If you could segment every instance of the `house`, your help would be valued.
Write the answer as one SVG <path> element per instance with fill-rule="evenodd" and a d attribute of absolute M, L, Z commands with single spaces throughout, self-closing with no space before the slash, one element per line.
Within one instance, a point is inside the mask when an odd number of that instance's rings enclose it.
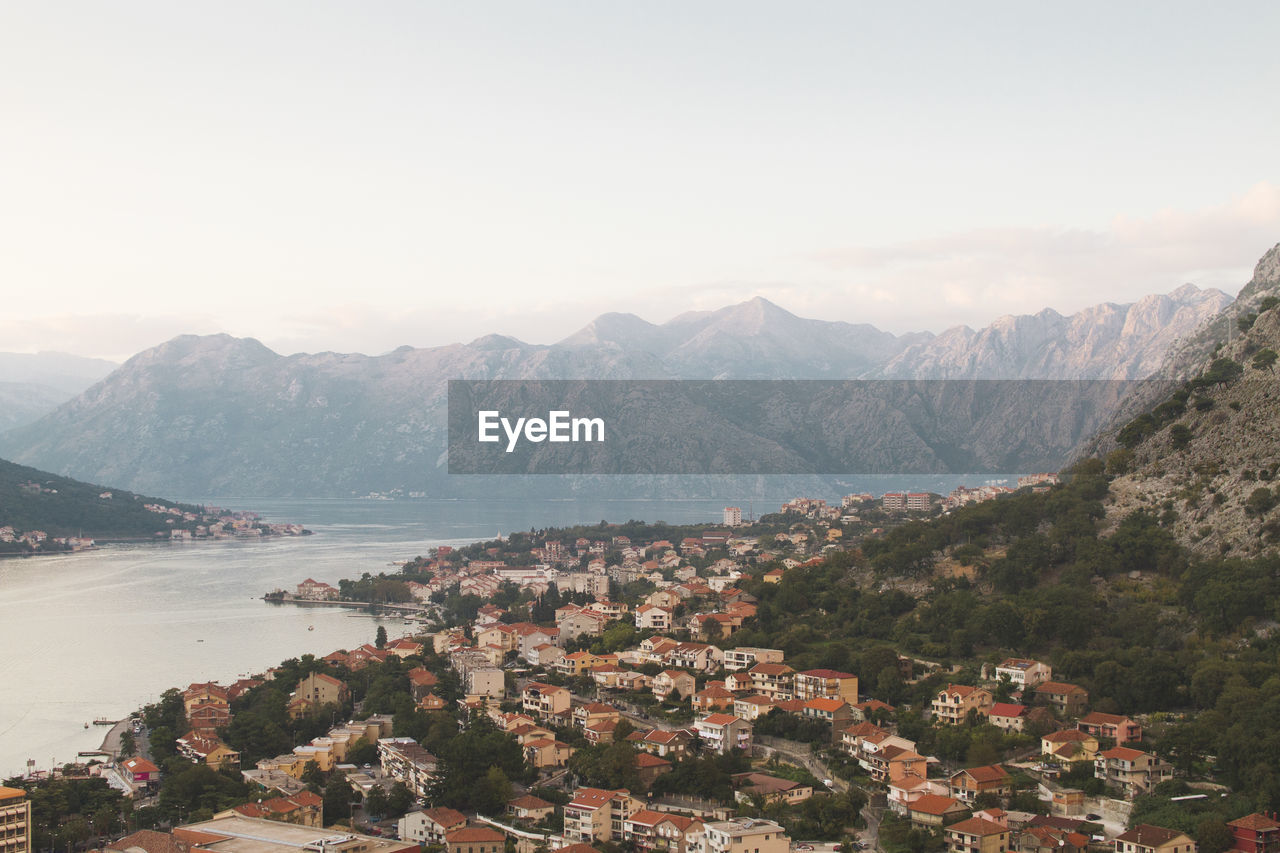
<path fill-rule="evenodd" d="M 751 818 L 738 818 L 730 820 L 706 823 L 703 828 L 701 853 L 787 853 L 790 849 L 790 840 L 781 826 L 770 820 Z"/>
<path fill-rule="evenodd" d="M 995 670 L 995 677 L 997 681 L 1007 678 L 1016 689 L 1025 689 L 1050 680 L 1052 676 L 1051 666 L 1035 660 L 1010 658 L 998 665 Z"/>
<path fill-rule="evenodd" d="M 985 689 L 962 685 L 950 684 L 937 694 L 932 703 L 933 719 L 944 724 L 958 725 L 965 722 L 971 710 L 983 718 L 989 713 L 993 700 L 991 693 Z"/>
<path fill-rule="evenodd" d="M 896 711 L 895 707 L 879 700 L 871 699 L 861 702 L 855 703 L 851 705 L 852 718 L 854 722 L 863 722 L 875 719 L 881 719 L 886 716 L 891 715 Z"/>
<path fill-rule="evenodd" d="M 589 844 L 595 841 L 622 841 L 625 821 L 644 806 L 625 789 L 611 790 L 588 788 L 578 788 L 570 802 L 563 807 L 565 842 L 579 842 Z"/>
<path fill-rule="evenodd" d="M 652 685 L 652 678 L 644 673 L 627 671 L 618 675 L 617 680 L 617 687 L 621 690 L 633 692 L 638 692 L 651 689 Z"/>
<path fill-rule="evenodd" d="M 858 679 L 856 675 L 829 669 L 816 669 L 795 673 L 793 691 L 794 698 L 804 700 L 820 698 L 833 699 L 840 699 L 852 705 L 858 702 Z"/>
<path fill-rule="evenodd" d="M 735 698 L 732 707 L 733 714 L 743 719 L 753 722 L 773 710 L 776 705 L 772 699 L 762 694 L 754 694 Z"/>
<path fill-rule="evenodd" d="M 694 694 L 692 698 L 692 705 L 695 711 L 730 710 L 734 708 L 735 700 L 734 694 L 723 686 L 723 682 L 711 682 L 705 689 Z"/>
<path fill-rule="evenodd" d="M 702 833 L 703 823 L 700 819 L 664 812 L 641 809 L 624 822 L 623 839 L 640 851 L 664 850 L 673 853 L 691 853 Z"/>
<path fill-rule="evenodd" d="M 1077 685 L 1061 682 L 1043 682 L 1034 689 L 1035 702 L 1048 705 L 1063 716 L 1079 716 L 1084 710 L 1088 702 L 1088 692 Z"/>
<path fill-rule="evenodd" d="M 1260 813 L 1254 813 L 1226 823 L 1232 833 L 1233 841 L 1230 849 L 1239 853 L 1277 853 L 1280 849 L 1280 823 L 1273 817 Z"/>
<path fill-rule="evenodd" d="M 441 807 L 411 812 L 399 819 L 397 828 L 399 837 L 407 841 L 414 841 L 424 844 L 444 844 L 447 835 L 463 828 L 467 825 L 467 818 L 455 809 Z"/>
<path fill-rule="evenodd" d="M 1005 731 L 1012 731 L 1021 732 L 1024 728 L 1028 710 L 1024 705 L 1009 703 L 993 703 L 988 716 L 988 721 L 993 725 Z"/>
<path fill-rule="evenodd" d="M 713 672 L 721 667 L 724 655 L 723 651 L 717 647 L 705 643 L 693 642 L 681 642 L 667 652 L 665 657 L 666 663 L 673 667 L 687 669 L 702 672 Z"/>
<path fill-rule="evenodd" d="M 312 673 L 299 681 L 287 706 L 288 715 L 293 719 L 301 718 L 316 709 L 329 705 L 341 705 L 349 699 L 349 692 L 346 684 L 338 679 L 323 673 Z"/>
<path fill-rule="evenodd" d="M 524 743 L 522 747 L 525 758 L 529 765 L 539 770 L 564 766 L 574 751 L 569 745 L 552 738 L 539 738 Z"/>
<path fill-rule="evenodd" d="M 411 694 L 415 701 L 419 701 L 431 692 L 438 684 L 439 680 L 437 676 L 423 667 L 415 667 L 406 673 L 409 679 Z"/>
<path fill-rule="evenodd" d="M 731 784 L 737 792 L 735 796 L 740 801 L 748 800 L 754 795 L 760 796 L 764 804 L 782 803 L 793 804 L 809 799 L 813 794 L 813 786 L 759 772 L 735 773 L 731 778 Z"/>
<path fill-rule="evenodd" d="M 646 752 L 638 752 L 635 759 L 637 775 L 646 790 L 652 787 L 657 778 L 665 773 L 670 772 L 673 768 L 672 762 L 668 760 Z"/>
<path fill-rule="evenodd" d="M 1172 778 L 1173 772 L 1172 766 L 1155 756 L 1138 750 L 1126 747 L 1114 747 L 1099 754 L 1095 760 L 1095 778 L 1102 779 L 1107 784 L 1121 788 L 1128 799 L 1149 792 L 1161 782 Z"/>
<path fill-rule="evenodd" d="M 693 733 L 688 729 L 666 730 L 652 729 L 652 730 L 632 732 L 628 737 L 628 741 L 632 742 L 638 750 L 663 758 L 678 760 L 686 756 L 693 738 Z"/>
<path fill-rule="evenodd" d="M 927 795 L 946 797 L 949 789 L 945 780 L 931 780 L 912 773 L 888 784 L 888 806 L 897 814 L 904 816 L 908 814 L 910 805 L 914 803 L 921 797 Z"/>
<path fill-rule="evenodd" d="M 731 714 L 714 713 L 695 721 L 694 731 L 702 740 L 705 748 L 717 753 L 726 754 L 735 749 L 750 750 L 752 741 L 752 724 Z"/>
<path fill-rule="evenodd" d="M 1028 826 L 1015 835 L 1015 848 L 1018 853 L 1086 853 L 1090 843 L 1089 836 L 1079 832 L 1051 827 L 1041 826 Z"/>
<path fill-rule="evenodd" d="M 535 823 L 554 815 L 555 805 L 532 795 L 524 795 L 508 802 L 506 810 L 507 814 L 518 820 L 530 821 Z"/>
<path fill-rule="evenodd" d="M 572 694 L 568 689 L 539 682 L 527 682 L 522 693 L 522 710 L 540 719 L 551 717 L 568 717 L 570 710 Z"/>
<path fill-rule="evenodd" d="M 583 731 L 585 740 L 591 745 L 597 745 L 603 743 L 612 743 L 615 738 L 615 733 L 620 721 L 616 719 L 606 719 L 587 725 Z"/>
<path fill-rule="evenodd" d="M 1115 853 L 1196 853 L 1197 847 L 1195 842 L 1186 834 L 1173 830 L 1148 824 L 1141 824 L 1116 837 L 1114 843 Z"/>
<path fill-rule="evenodd" d="M 1098 740 L 1094 736 L 1076 729 L 1066 729 L 1041 736 L 1041 754 L 1046 758 L 1056 762 L 1068 764 L 1077 762 L 1092 761 L 1096 759 L 1099 748 Z"/>
<path fill-rule="evenodd" d="M 133 757 L 120 762 L 119 767 L 121 773 L 133 786 L 152 786 L 159 783 L 161 776 L 161 771 L 155 764 L 145 758 L 139 757 Z"/>
<path fill-rule="evenodd" d="M 1005 853 L 1009 845 L 1009 831 L 1006 826 L 980 817 L 974 817 L 947 826 L 944 831 L 948 853 Z"/>
<path fill-rule="evenodd" d="M 204 763 L 216 769 L 227 767 L 239 767 L 241 760 L 241 754 L 216 737 L 204 737 L 191 732 L 174 741 L 179 753 L 193 763 Z M 297 775 L 301 775 L 300 767 Z"/>
<path fill-rule="evenodd" d="M 310 827 L 323 827 L 323 798 L 307 789 L 291 796 L 274 798 L 256 802 L 246 803 L 215 815 L 215 818 L 236 814 L 251 818 L 262 819 Z"/>
<path fill-rule="evenodd" d="M 672 629 L 673 619 L 673 608 L 660 606 L 652 604 L 644 604 L 637 608 L 634 614 L 634 622 L 637 629 L 642 630 L 649 629 L 660 632 L 667 632 Z"/>
<path fill-rule="evenodd" d="M 752 687 L 752 682 L 751 677 L 748 672 L 742 671 L 732 672 L 724 679 L 725 688 L 736 694 L 751 691 Z"/>
<path fill-rule="evenodd" d="M 926 794 L 919 797 L 907 806 L 907 813 L 911 822 L 924 827 L 939 828 L 950 822 L 954 822 L 968 815 L 969 809 L 965 804 L 950 797 Z"/>
<path fill-rule="evenodd" d="M 673 695 L 678 699 L 683 699 L 692 695 L 696 690 L 696 680 L 690 673 L 677 670 L 666 670 L 653 677 L 652 693 L 663 702 Z"/>
<path fill-rule="evenodd" d="M 506 837 L 502 832 L 487 826 L 463 827 L 445 835 L 445 845 L 447 853 L 504 853 Z"/>
<path fill-rule="evenodd" d="M 739 647 L 732 649 L 725 650 L 723 664 L 725 669 L 732 672 L 749 669 L 757 663 L 781 663 L 784 658 L 783 650 L 748 647 Z"/>
<path fill-rule="evenodd" d="M 563 675 L 570 678 L 579 677 L 587 674 L 592 667 L 617 663 L 617 656 L 612 654 L 606 655 L 595 655 L 589 652 L 583 651 L 565 655 L 555 663 L 554 668 Z"/>
<path fill-rule="evenodd" d="M 1001 797 L 1012 796 L 1012 777 L 1004 768 L 998 765 L 985 766 L 960 770 L 949 778 L 949 787 L 951 796 L 971 805 L 980 794 L 991 794 Z"/>
<path fill-rule="evenodd" d="M 1080 718 L 1077 724 L 1077 728 L 1101 739 L 1108 739 L 1114 745 L 1142 741 L 1143 730 L 1140 724 L 1125 716 L 1110 714 L 1094 711 Z"/>
<path fill-rule="evenodd" d="M 773 699 L 792 699 L 794 694 L 794 677 L 795 671 L 789 666 L 779 663 L 757 663 L 748 672 L 751 678 L 752 689 Z"/>
<path fill-rule="evenodd" d="M 852 719 L 852 708 L 845 700 L 838 698 L 823 698 L 808 699 L 803 705 L 802 716 L 824 722 L 831 726 L 832 737 L 833 741 L 839 740 L 840 731 L 849 725 Z"/>

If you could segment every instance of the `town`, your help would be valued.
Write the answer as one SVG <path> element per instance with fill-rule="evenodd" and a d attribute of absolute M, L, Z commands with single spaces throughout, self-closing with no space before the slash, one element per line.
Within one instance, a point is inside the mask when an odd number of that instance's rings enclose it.
<path fill-rule="evenodd" d="M 929 494 L 849 495 L 839 505 L 799 498 L 757 521 L 728 506 L 721 522 L 672 539 L 669 527 L 631 523 L 569 538 L 561 531 L 537 531 L 458 549 L 443 546 L 402 566 L 400 573 L 327 584 L 307 577 L 287 599 L 300 602 L 408 603 L 434 624 L 414 634 L 290 662 L 226 686 L 206 682 L 171 691 L 132 722 L 109 761 L 9 784 L 106 783 L 120 796 L 120 817 L 104 821 L 127 835 L 101 848 L 116 851 L 307 847 L 384 851 L 668 851 L 690 853 L 870 848 L 885 853 L 1038 853 L 1050 849 L 1076 853 L 1260 853 L 1280 837 L 1280 822 L 1260 811 L 1188 828 L 1139 819 L 1238 796 L 1222 784 L 1188 783 L 1188 763 L 1149 745 L 1152 728 L 1169 735 L 1167 718 L 1092 697 L 1088 688 L 1056 676 L 1050 661 L 1030 656 L 989 657 L 974 668 L 927 648 L 904 654 L 879 641 L 815 659 L 815 648 L 759 645 L 762 611 L 796 588 L 812 590 L 813 573 L 852 567 L 860 535 L 1012 493 L 963 489 L 946 498 Z M 1057 476 L 1041 474 L 1018 483 L 1020 494 L 1043 496 Z M 8 814 L 31 817 L 25 788 L 13 787 Z"/>

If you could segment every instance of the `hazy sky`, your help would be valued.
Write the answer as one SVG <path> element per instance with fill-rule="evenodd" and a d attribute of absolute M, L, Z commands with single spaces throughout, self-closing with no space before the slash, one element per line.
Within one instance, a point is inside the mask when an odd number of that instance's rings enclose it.
<path fill-rule="evenodd" d="M 179 333 L 224 331 L 257 337 L 277 351 L 354 350 L 370 352 L 467 340 L 491 331 L 551 343 L 605 311 L 632 311 L 654 322 L 763 295 L 801 315 L 872 323 L 895 332 L 984 324 L 1000 314 L 1127 300 L 1189 282 L 1236 292 L 1260 254 L 1280 240 L 1279 4 L 1271 3 L 895 3 L 711 2 L 255 3 L 31 2 L 0 5 L 0 351 L 53 349 L 120 359 Z"/>

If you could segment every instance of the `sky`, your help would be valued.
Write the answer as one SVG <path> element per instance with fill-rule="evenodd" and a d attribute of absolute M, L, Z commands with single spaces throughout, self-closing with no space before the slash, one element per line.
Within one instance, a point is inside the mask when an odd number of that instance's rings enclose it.
<path fill-rule="evenodd" d="M 1260 255 L 1280 241 L 1280 54 L 1273 47 L 1280 9 L 1276 3 L 772 2 L 347 2 L 68 2 L 0 4 L 0 351 L 57 350 L 120 360 L 178 334 L 223 332 L 255 337 L 279 352 L 363 351 L 464 342 L 492 332 L 550 344 L 608 311 L 633 312 L 653 322 L 763 296 L 802 316 L 872 323 L 893 333 L 984 325 L 1001 315 L 1127 301 L 1189 283 L 1237 293 Z"/>

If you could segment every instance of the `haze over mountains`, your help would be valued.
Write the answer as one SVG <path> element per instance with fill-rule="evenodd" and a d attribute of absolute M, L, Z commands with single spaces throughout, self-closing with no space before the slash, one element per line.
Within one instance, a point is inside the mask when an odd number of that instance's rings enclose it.
<path fill-rule="evenodd" d="M 658 326 L 626 314 L 605 314 L 556 345 L 533 345 L 493 334 L 466 344 L 420 349 L 404 347 L 380 356 L 327 353 L 280 356 L 254 340 L 226 336 L 181 336 L 135 356 L 110 376 L 33 424 L 0 434 L 0 456 L 81 479 L 161 494 L 346 496 L 399 489 L 433 494 L 491 493 L 498 480 L 446 481 L 444 462 L 447 379 L 660 378 L 751 379 L 778 378 L 1137 379 L 1155 372 L 1172 346 L 1227 308 L 1233 300 L 1226 293 L 1187 286 L 1128 305 L 1099 305 L 1066 317 L 1047 309 L 1034 315 L 1001 318 L 981 331 L 960 327 L 938 334 L 891 335 L 871 326 L 800 318 L 761 298 L 713 311 L 687 313 Z M 834 431 L 875 430 L 877 423 L 849 421 Z M 1086 418 L 1076 430 L 1094 428 Z"/>
<path fill-rule="evenodd" d="M 109 374 L 120 365 L 113 362 L 54 352 L 42 352 L 33 354 L 0 353 L 0 431 L 32 422 Z"/>

